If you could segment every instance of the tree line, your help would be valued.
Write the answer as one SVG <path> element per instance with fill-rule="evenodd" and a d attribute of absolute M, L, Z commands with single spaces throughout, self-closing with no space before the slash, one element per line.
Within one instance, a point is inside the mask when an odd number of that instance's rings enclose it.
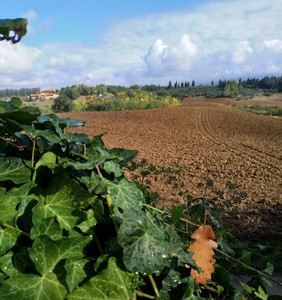
<path fill-rule="evenodd" d="M 213 81 L 209 84 L 203 84 L 197 85 L 193 79 L 191 83 L 188 81 L 181 82 L 175 81 L 173 84 L 170 80 L 167 86 L 151 85 L 146 85 L 140 88 L 149 91 L 154 92 L 160 95 L 168 95 L 182 99 L 188 97 L 192 97 L 201 96 L 209 98 L 221 97 L 240 98 L 246 99 L 251 98 L 258 94 L 263 92 L 266 93 L 282 92 L 282 76 L 277 77 L 275 76 L 270 77 L 266 76 L 260 79 L 256 78 L 251 78 L 235 80 L 225 80 L 219 79 L 218 84 Z"/>
<path fill-rule="evenodd" d="M 29 88 L 11 89 L 1 89 L 0 92 L 0 97 L 6 97 L 21 96 L 19 97 L 29 96 L 31 94 L 36 94 L 40 93 L 40 88 L 36 87 L 38 88 Z"/>
<path fill-rule="evenodd" d="M 134 91 L 139 90 L 156 93 L 160 96 L 170 96 L 177 97 L 181 99 L 187 97 L 199 96 L 212 97 L 235 97 L 239 95 L 246 96 L 246 97 L 251 96 L 260 91 L 282 92 L 282 76 L 266 76 L 260 79 L 256 78 L 239 79 L 238 81 L 234 80 L 225 80 L 219 79 L 218 83 L 216 83 L 212 80 L 210 84 L 196 84 L 195 80 L 179 82 L 175 81 L 174 83 L 170 80 L 168 84 L 164 86 L 152 84 L 140 86 L 141 85 L 133 85 L 129 87 L 100 84 L 93 86 L 88 86 L 84 84 L 74 85 L 61 88 L 59 93 L 65 95 L 70 99 L 75 100 L 81 96 L 102 95 L 106 94 L 106 93 L 115 95 L 120 92 L 126 92 L 130 98 L 130 96 L 134 95 Z M 0 90 L 0 97 L 23 96 L 27 96 L 31 94 L 40 93 L 40 88 L 35 88 L 5 89 Z"/>
<path fill-rule="evenodd" d="M 282 76 L 277 76 L 279 77 L 274 76 L 268 77 L 270 76 L 266 76 L 260 79 L 256 78 L 248 78 L 244 80 L 240 78 L 238 81 L 234 80 L 225 80 L 219 79 L 218 84 L 217 84 L 212 80 L 210 84 L 206 84 L 205 86 L 217 86 L 222 89 L 224 89 L 227 84 L 230 84 L 230 82 L 234 82 L 243 88 L 262 89 L 272 89 L 281 92 L 282 88 Z M 191 85 L 189 81 L 180 82 L 176 81 L 173 85 L 171 79 L 166 87 L 168 89 L 170 89 L 188 87 L 192 86 L 193 87 L 197 86 L 194 80 L 192 80 Z M 155 85 L 150 85 L 149 88 L 150 89 Z M 203 87 L 203 84 L 199 85 Z M 159 88 L 159 86 L 155 86 L 157 88 Z"/>

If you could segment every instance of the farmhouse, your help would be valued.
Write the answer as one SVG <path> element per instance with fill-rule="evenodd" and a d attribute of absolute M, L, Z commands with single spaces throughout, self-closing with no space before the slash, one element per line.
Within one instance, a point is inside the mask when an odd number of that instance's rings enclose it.
<path fill-rule="evenodd" d="M 30 97 L 29 97 L 31 101 L 33 100 L 37 100 L 41 98 L 40 93 L 33 93 L 35 94 L 30 94 Z"/>
<path fill-rule="evenodd" d="M 59 97 L 59 94 L 58 94 L 56 89 L 45 89 L 47 90 L 43 90 L 41 93 L 35 94 L 30 94 L 30 99 L 31 101 L 36 100 L 43 100 L 47 99 L 49 100 L 53 100 Z"/>

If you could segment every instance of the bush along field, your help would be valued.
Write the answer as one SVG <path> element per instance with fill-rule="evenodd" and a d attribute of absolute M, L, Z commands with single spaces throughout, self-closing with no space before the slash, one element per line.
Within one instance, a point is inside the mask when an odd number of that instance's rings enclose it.
<path fill-rule="evenodd" d="M 127 91 L 117 91 L 113 93 L 108 93 L 84 96 L 73 99 L 64 92 L 56 99 L 52 105 L 52 110 L 55 112 L 64 112 L 75 111 L 79 112 L 84 111 L 117 111 L 128 110 L 149 109 L 171 107 L 178 106 L 182 103 L 176 98 L 168 95 L 164 96 L 160 96 L 154 93 L 140 90 L 132 90 L 128 89 Z M 79 96 L 78 92 L 75 96 Z"/>
<path fill-rule="evenodd" d="M 247 106 L 239 105 L 235 105 L 235 108 L 243 110 L 249 112 L 261 115 L 280 116 L 282 116 L 282 107 L 280 106 L 263 106 L 260 104 L 254 104 L 256 105 Z"/>
<path fill-rule="evenodd" d="M 42 299 L 114 299 L 192 299 L 279 299 L 279 296 L 269 295 L 268 288 L 271 284 L 280 285 L 271 275 L 275 267 L 272 263 L 275 255 L 279 262 L 279 252 L 273 244 L 254 245 L 245 243 L 242 247 L 222 225 L 216 207 L 204 197 L 196 199 L 187 196 L 187 205 L 160 209 L 156 207 L 157 196 L 136 182 L 127 180 L 124 169 L 132 163 L 137 151 L 116 148 L 109 150 L 104 145 L 102 135 L 91 137 L 78 133 L 70 133 L 69 128 L 87 125 L 78 120 L 60 118 L 53 114 L 41 114 L 37 108 L 28 106 L 22 107 L 19 98 L 13 98 L 8 102 L 0 102 L 0 291 L 0 299 Z M 237 280 L 237 274 L 247 275 L 248 280 Z M 266 254 L 272 251 L 273 255 L 269 260 Z M 211 182 L 207 182 L 205 188 L 211 187 Z M 250 265 L 258 260 L 260 264 Z"/>

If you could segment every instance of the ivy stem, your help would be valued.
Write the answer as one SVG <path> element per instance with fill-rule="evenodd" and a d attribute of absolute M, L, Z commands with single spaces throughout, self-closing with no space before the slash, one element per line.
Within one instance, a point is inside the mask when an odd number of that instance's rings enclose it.
<path fill-rule="evenodd" d="M 111 215 L 113 215 L 112 202 L 112 200 L 109 194 L 106 194 L 106 199 L 110 214 Z M 96 168 L 99 178 L 100 176 L 103 180 L 104 179 L 103 175 L 102 175 L 98 164 L 97 163 Z M 118 232 L 118 226 L 115 219 L 113 217 L 113 221 L 116 232 Z"/>
<path fill-rule="evenodd" d="M 0 140 L 1 139 L 11 145 L 19 149 L 28 148 L 24 145 L 18 145 L 12 142 L 8 139 L 4 137 L 0 136 Z"/>
<path fill-rule="evenodd" d="M 158 299 L 159 296 L 159 291 L 156 284 L 154 279 L 152 275 L 152 274 L 148 276 L 152 286 L 154 290 L 155 294 Z"/>
<path fill-rule="evenodd" d="M 281 286 L 282 286 L 282 282 L 280 282 L 274 279 L 269 275 L 262 272 L 254 268 L 247 265 L 241 261 L 236 259 L 229 255 L 218 249 L 213 249 L 216 251 L 232 260 L 236 262 L 253 271 L 254 271 L 259 274 L 265 277 Z"/>
<path fill-rule="evenodd" d="M 110 215 L 113 215 L 112 204 L 112 200 L 109 194 L 107 194 L 106 197 L 107 204 L 110 212 Z M 113 221 L 116 232 L 118 232 L 118 226 L 115 219 L 113 217 Z"/>
<path fill-rule="evenodd" d="M 151 299 L 155 299 L 155 296 L 149 295 L 140 291 L 136 290 L 135 289 L 137 296 L 138 296 L 142 298 L 145 297 L 143 298 Z"/>
<path fill-rule="evenodd" d="M 31 164 L 32 168 L 34 168 L 34 163 L 35 149 L 37 137 L 35 137 L 33 141 L 32 151 Z"/>
<path fill-rule="evenodd" d="M 30 235 L 27 233 L 13 226 L 6 223 L 2 223 L 4 224 L 1 224 L 1 227 L 5 228 L 3 229 L 7 228 L 11 228 L 18 231 L 19 232 L 24 235 L 30 238 Z"/>
<path fill-rule="evenodd" d="M 184 218 L 180 218 L 181 221 L 184 222 L 185 222 L 191 225 L 198 227 L 203 226 L 198 224 L 197 224 L 190 221 Z"/>
<path fill-rule="evenodd" d="M 71 154 L 78 157 L 82 158 L 83 160 L 87 161 L 87 159 L 88 159 L 86 155 L 79 153 L 72 152 Z"/>
<path fill-rule="evenodd" d="M 95 165 L 97 166 L 95 166 L 99 177 L 103 178 L 103 175 L 102 175 L 98 164 Z"/>
<path fill-rule="evenodd" d="M 146 204 L 143 203 L 143 206 L 148 208 L 151 209 L 152 209 L 162 214 L 169 214 L 165 212 L 164 212 L 161 210 L 150 205 Z M 201 226 L 202 225 L 196 224 L 184 218 L 180 218 L 180 220 L 189 224 L 197 227 Z"/>

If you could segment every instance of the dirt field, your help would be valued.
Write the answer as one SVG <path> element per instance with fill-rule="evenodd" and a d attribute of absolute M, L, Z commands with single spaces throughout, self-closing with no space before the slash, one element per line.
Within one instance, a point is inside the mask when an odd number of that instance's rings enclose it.
<path fill-rule="evenodd" d="M 70 113 L 66 115 L 69 117 L 87 121 L 88 127 L 79 131 L 92 135 L 108 132 L 103 138 L 108 148 L 119 147 L 139 150 L 138 160 L 144 158 L 153 166 L 166 168 L 170 167 L 175 168 L 180 172 L 168 174 L 161 174 L 149 177 L 152 189 L 158 191 L 162 200 L 168 205 L 184 201 L 178 194 L 180 190 L 195 196 L 202 195 L 203 191 L 196 187 L 199 182 L 205 183 L 206 179 L 212 179 L 216 187 L 224 192 L 225 199 L 229 199 L 230 195 L 227 191 L 225 185 L 229 181 L 238 186 L 237 192 L 246 192 L 247 196 L 238 206 L 239 211 L 233 220 L 233 228 L 238 236 L 256 239 L 282 238 L 282 120 L 266 116 L 260 116 L 233 109 L 230 101 L 219 99 L 208 100 L 200 98 L 186 99 L 181 107 L 138 111 Z"/>

